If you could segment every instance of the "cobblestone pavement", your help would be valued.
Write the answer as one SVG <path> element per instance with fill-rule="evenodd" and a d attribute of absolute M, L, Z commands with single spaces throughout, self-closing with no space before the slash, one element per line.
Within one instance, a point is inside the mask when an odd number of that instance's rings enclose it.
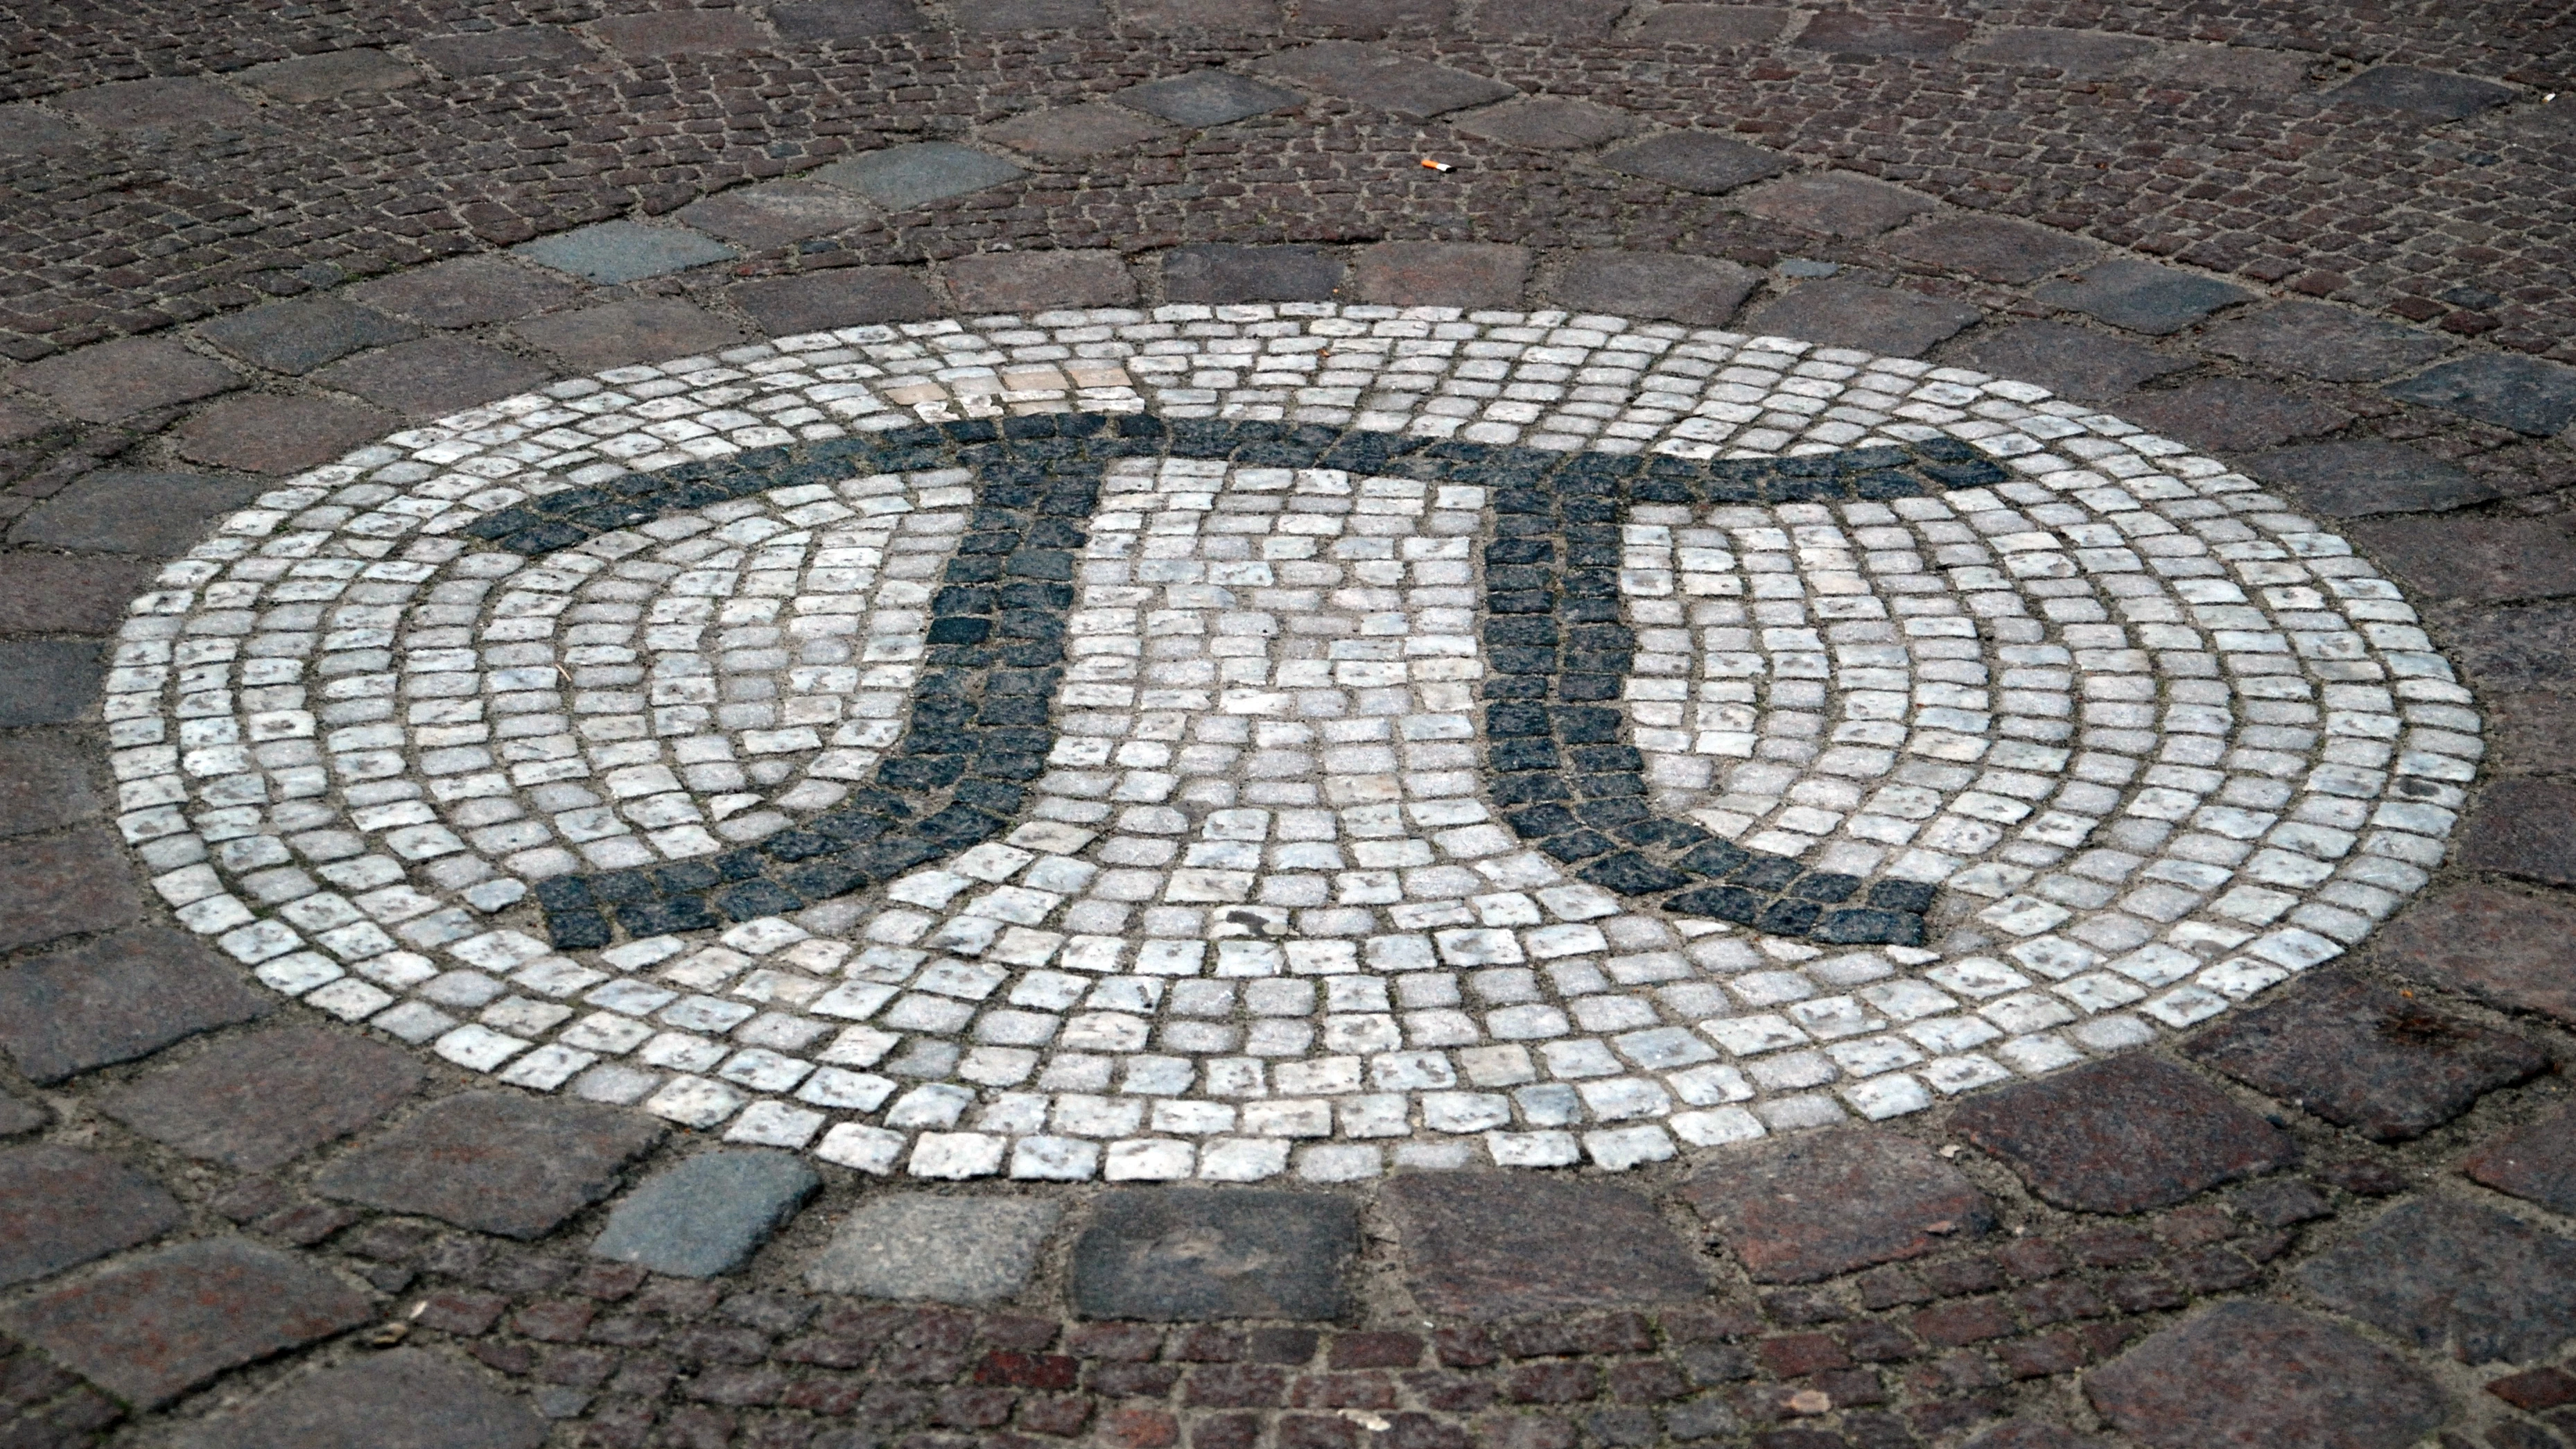
<path fill-rule="evenodd" d="M 2571 329 L 2569 23 L 2559 7 L 1780 7 L 1502 0 L 806 0 L 698 10 L 526 4 L 11 7 L 0 170 L 0 1446 L 557 1446 L 2006 1449 L 2262 1445 L 2540 1449 L 2576 1442 L 2576 1036 Z"/>

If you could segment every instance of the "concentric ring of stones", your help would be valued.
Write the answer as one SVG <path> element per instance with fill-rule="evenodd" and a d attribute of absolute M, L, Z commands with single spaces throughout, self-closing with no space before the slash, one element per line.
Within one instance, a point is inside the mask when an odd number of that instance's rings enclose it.
<path fill-rule="evenodd" d="M 2404 600 L 2340 539 L 2217 461 L 2024 383 L 1792 341 L 1565 314 L 1289 305 L 1060 313 L 848 329 L 570 381 L 398 434 L 277 488 L 166 570 L 125 627 L 107 689 L 124 830 L 178 915 L 277 990 L 523 1088 L 633 1104 L 701 1130 L 918 1178 L 1343 1180 L 1403 1165 L 1630 1165 L 1852 1116 L 1882 1119 L 2189 1027 L 2351 947 L 2428 878 L 2480 752 L 2478 715 Z M 973 469 L 815 467 L 736 496 L 712 487 L 530 545 L 505 523 L 562 496 L 742 458 L 879 457 L 842 440 L 1009 435 L 945 423 L 1057 413 L 1462 445 L 1444 472 L 1102 448 L 1085 519 L 1023 525 L 1072 546 L 1058 637 L 998 641 L 1052 672 L 1043 746 L 988 833 L 851 891 L 691 928 L 639 932 L 603 883 L 722 884 L 884 782 L 941 651 L 938 596 L 996 522 Z M 1503 708 L 1498 495 L 1476 458 L 1843 459 L 1877 447 L 1983 460 L 1955 486 L 1710 503 L 1628 500 L 1616 513 L 1617 737 L 1644 811 L 1698 839 L 1935 900 L 1921 943 L 1839 944 L 1605 889 L 1600 854 L 1504 798 Z"/>

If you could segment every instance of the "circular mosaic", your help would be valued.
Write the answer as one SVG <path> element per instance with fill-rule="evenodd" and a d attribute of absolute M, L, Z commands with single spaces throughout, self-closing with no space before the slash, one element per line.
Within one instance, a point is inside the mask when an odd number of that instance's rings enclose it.
<path fill-rule="evenodd" d="M 125 829 L 181 918 L 281 991 L 522 1087 L 629 1104 L 725 1137 L 928 1178 L 1339 1180 L 1406 1165 L 1626 1166 L 1852 1116 L 1883 1118 L 2186 1028 L 2347 949 L 2428 879 L 2481 749 L 2473 704 L 2397 592 L 2339 539 L 2220 462 L 2024 383 L 1809 344 L 1582 315 L 1295 305 L 1080 312 L 841 330 L 572 381 L 397 435 L 267 495 L 166 571 L 125 628 L 108 688 Z"/>

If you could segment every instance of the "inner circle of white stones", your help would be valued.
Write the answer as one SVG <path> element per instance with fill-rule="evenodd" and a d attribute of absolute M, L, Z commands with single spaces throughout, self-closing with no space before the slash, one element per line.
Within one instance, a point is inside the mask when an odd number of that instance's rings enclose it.
<path fill-rule="evenodd" d="M 134 604 L 108 687 L 122 826 L 180 917 L 278 990 L 524 1088 L 629 1103 L 728 1138 L 926 1178 L 1348 1180 L 1399 1166 L 1634 1164 L 1855 1116 L 1883 1118 L 2186 1028 L 2347 949 L 2428 879 L 2481 749 L 2479 716 L 2397 591 L 2338 539 L 2220 463 L 2034 387 L 1903 359 L 1603 317 L 1316 305 L 1072 312 L 815 334 L 564 383 L 412 430 L 293 480 L 226 522 Z M 936 584 L 966 529 L 975 480 L 963 471 L 852 477 L 681 511 L 534 559 L 469 545 L 466 524 L 535 495 L 745 449 L 966 417 L 1072 410 L 1304 422 L 1555 450 L 1758 457 L 1957 438 L 2008 470 L 2009 482 L 1887 501 L 1627 510 L 1621 610 L 1638 643 L 1622 706 L 1657 811 L 1815 868 L 1937 884 L 1932 947 L 1839 948 L 1631 906 L 1524 846 L 1483 802 L 1479 564 L 1492 504 L 1481 486 L 1171 458 L 1110 463 L 1078 571 L 1049 767 L 1008 835 L 789 918 L 557 953 L 528 892 L 553 875 L 703 861 L 831 808 L 902 735 Z"/>

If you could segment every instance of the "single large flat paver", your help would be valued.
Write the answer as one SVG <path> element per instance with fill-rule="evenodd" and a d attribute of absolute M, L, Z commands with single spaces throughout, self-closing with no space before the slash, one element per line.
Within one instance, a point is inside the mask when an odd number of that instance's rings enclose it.
<path fill-rule="evenodd" d="M 1255 66 L 1263 73 L 1361 105 L 1424 119 L 1517 95 L 1516 86 L 1454 68 L 1431 64 L 1398 52 L 1344 41 L 1328 41 L 1271 56 Z"/>
<path fill-rule="evenodd" d="M 1538 97 L 1513 101 L 1452 117 L 1451 124 L 1459 131 L 1512 146 L 1538 150 L 1575 150 L 1601 145 L 1633 133 L 1640 125 L 1634 116 L 1614 108 L 1561 97 Z"/>
<path fill-rule="evenodd" d="M 2576 420 L 2576 368 L 2525 357 L 2482 353 L 2441 364 L 2411 378 L 2388 384 L 2384 391 L 2399 400 L 2449 410 L 2520 433 L 2538 436 L 2558 435 Z"/>
<path fill-rule="evenodd" d="M 135 882 L 112 833 L 96 827 L 83 827 L 64 834 L 0 841 L 0 949 L 38 945 L 68 936 L 109 931 L 135 922 L 142 908 Z"/>
<path fill-rule="evenodd" d="M 2576 938 L 2576 911 L 2550 898 L 2471 884 L 2429 895 L 2371 942 L 2374 957 L 2402 975 L 2479 997 L 2499 1007 L 2534 1012 L 2561 1023 L 2576 1024 L 2576 981 L 2565 969 L 2566 942 Z"/>
<path fill-rule="evenodd" d="M 497 256 L 466 256 L 395 274 L 350 288 L 353 297 L 373 307 L 407 317 L 437 328 L 460 328 L 525 316 L 559 305 L 580 294 L 577 283 Z"/>
<path fill-rule="evenodd" d="M 258 495 L 262 485 L 245 480 L 200 474 L 101 470 L 87 474 L 24 514 L 10 530 L 10 542 L 73 550 L 127 553 L 157 559 L 180 552 L 198 539 L 215 519 L 239 509 Z"/>
<path fill-rule="evenodd" d="M 2446 1350 L 2463 1363 L 2527 1363 L 2552 1353 L 2576 1333 L 2576 1241 L 2486 1206 L 2427 1196 L 2390 1209 L 2358 1234 L 2300 1266 L 2297 1279 L 2325 1302 L 2423 1350 Z"/>
<path fill-rule="evenodd" d="M 2095 402 L 2110 402 L 2162 376 L 2187 370 L 2192 362 L 2095 329 L 2053 321 L 2028 321 L 2005 327 L 1981 327 L 1945 356 L 1997 376 L 2044 386 L 2066 397 Z"/>
<path fill-rule="evenodd" d="M 2125 330 L 2152 335 L 2170 335 L 2203 320 L 2217 310 L 2249 299 L 2254 294 L 2234 284 L 2150 262 L 2128 259 L 2111 259 L 2095 263 L 2072 277 L 2042 283 L 2033 290 L 2035 300 L 2082 313 Z"/>
<path fill-rule="evenodd" d="M 108 422 L 217 394 L 241 384 L 240 374 L 216 360 L 191 352 L 173 339 L 156 337 L 118 340 L 48 358 L 16 371 L 13 383 L 43 397 L 74 417 L 91 422 Z"/>
<path fill-rule="evenodd" d="M 2264 383 L 2238 379 L 2209 379 L 2174 388 L 2143 391 L 2120 402 L 2122 417 L 2195 447 L 2228 456 L 2280 445 L 2297 439 L 2329 433 L 2351 421 L 2351 414 L 2331 404 Z"/>
<path fill-rule="evenodd" d="M 2033 224 L 1997 217 L 1948 215 L 1889 237 L 1884 245 L 1897 254 L 1939 268 L 1961 272 L 1988 281 L 2015 284 L 2026 283 L 2091 259 L 2097 252 L 2091 244 Z"/>
<path fill-rule="evenodd" d="M 418 328 L 340 297 L 317 297 L 273 303 L 211 319 L 200 333 L 222 350 L 256 366 L 292 374 L 303 374 L 353 352 L 407 340 L 420 334 Z"/>
<path fill-rule="evenodd" d="M 1182 126 L 1211 127 L 1301 105 L 1303 99 L 1294 92 L 1228 71 L 1210 69 L 1153 81 L 1114 93 L 1112 100 Z"/>
<path fill-rule="evenodd" d="M 1760 334 L 1791 336 L 1832 346 L 1860 348 L 1895 356 L 1917 356 L 1979 321 L 1984 314 L 1972 304 L 1901 289 L 1839 280 L 1810 281 L 1746 314 L 1744 325 Z"/>
<path fill-rule="evenodd" d="M 2504 493 L 2497 481 L 2471 473 L 2447 461 L 2399 443 L 2372 439 L 2330 442 L 2278 449 L 2246 459 L 2245 468 L 2259 480 L 2287 485 L 2302 502 L 2334 517 L 2448 510 L 2493 501 Z"/>
<path fill-rule="evenodd" d="M 666 1129 L 648 1117 L 611 1107 L 533 1097 L 507 1090 L 470 1092 L 442 1099 L 334 1160 L 314 1179 L 317 1192 L 390 1211 L 422 1214 L 472 1229 L 520 1238 L 537 1238 L 612 1190 L 624 1165 L 660 1141 Z"/>
<path fill-rule="evenodd" d="M 496 1386 L 487 1375 L 420 1349 L 402 1348 L 348 1361 L 287 1382 L 254 1399 L 189 1426 L 176 1442 L 183 1449 L 535 1449 L 546 1442 L 550 1427 L 523 1399 Z"/>
<path fill-rule="evenodd" d="M 1976 1146 L 2005 1160 L 2041 1198 L 2057 1205 L 2090 1212 L 2126 1213 L 2176 1204 L 2219 1184 L 2286 1166 L 2298 1160 L 2298 1147 L 2287 1135 L 2193 1074 L 2163 1061 L 2131 1056 L 2100 1062 L 1970 1099 L 1953 1115 L 1953 1127 Z"/>
<path fill-rule="evenodd" d="M 2406 112 L 2435 121 L 2455 121 L 2516 99 L 2519 93 L 2511 87 L 2483 79 L 2411 65 L 2376 65 L 2327 92 L 2326 98 L 2335 103 L 2381 107 Z"/>
<path fill-rule="evenodd" d="M 1060 1203 L 1044 1200 L 904 1195 L 865 1201 L 845 1220 L 805 1274 L 807 1284 L 820 1291 L 973 1305 L 1016 1297 L 1035 1268 L 1038 1251 L 1063 1212 Z"/>
<path fill-rule="evenodd" d="M 98 642 L 90 640 L 34 639 L 0 642 L 0 727 L 12 728 L 70 723 L 91 716 L 99 692 L 102 651 Z"/>
<path fill-rule="evenodd" d="M 976 192 L 1016 180 L 1027 174 L 1025 169 L 987 152 L 951 142 L 922 142 L 870 151 L 815 171 L 815 179 L 854 191 L 888 210 L 909 210 L 939 200 Z"/>
<path fill-rule="evenodd" d="M 1072 1292 L 1075 1309 L 1086 1317 L 1167 1321 L 1252 1318 L 1320 1320 L 1341 1317 L 1347 1305 L 1345 1281 L 1360 1241 L 1356 1205 L 1346 1198 L 1250 1190 L 1144 1190 L 1118 1192 L 1100 1200 L 1072 1252 Z"/>
<path fill-rule="evenodd" d="M 2324 303 L 2288 302 L 2231 317 L 2208 328 L 2197 339 L 2203 349 L 2311 378 L 2328 381 L 2375 381 L 2426 363 L 2450 351 L 2458 344 L 2439 335 Z"/>
<path fill-rule="evenodd" d="M 915 269 L 859 266 L 742 283 L 728 289 L 728 298 L 768 334 L 781 335 L 919 319 L 938 314 L 942 306 Z"/>
<path fill-rule="evenodd" d="M 783 180 L 728 190 L 690 204 L 674 214 L 679 221 L 738 245 L 755 249 L 772 248 L 869 224 L 875 214 L 873 208 L 843 189 L 807 180 Z"/>
<path fill-rule="evenodd" d="M 0 1288 L 32 1281 L 165 1234 L 183 1221 L 181 1206 L 165 1189 L 122 1164 L 94 1153 L 48 1143 L 0 1150 Z"/>
<path fill-rule="evenodd" d="M 1231 303 L 1259 301 L 1320 301 L 1332 299 L 1343 285 L 1349 264 L 1337 250 L 1318 246 L 1215 244 L 1177 248 L 1164 254 L 1160 265 L 1165 292 L 1176 302 Z"/>
<path fill-rule="evenodd" d="M 561 312 L 519 322 L 511 330 L 522 340 L 554 356 L 575 370 L 591 371 L 719 351 L 750 340 L 740 324 L 679 298 L 639 298 Z"/>
<path fill-rule="evenodd" d="M 1555 300 L 1576 310 L 1676 321 L 1698 326 L 1723 326 L 1761 282 L 1760 274 L 1738 264 L 1712 258 L 1639 251 L 1593 250 L 1577 252 L 1565 259 L 1550 290 Z"/>
<path fill-rule="evenodd" d="M 173 434 L 178 452 L 190 462 L 264 475 L 287 475 L 336 459 L 398 427 L 401 419 L 380 409 L 324 398 L 279 396 L 255 392 L 221 399 L 192 417 Z"/>
<path fill-rule="evenodd" d="M 2440 1012 L 2349 976 L 2333 975 L 2304 981 L 2293 995 L 2216 1024 L 2186 1048 L 2192 1057 L 2275 1097 L 2380 1141 L 2403 1141 L 2419 1136 L 2467 1111 L 2484 1094 L 2528 1079 L 2547 1069 L 2550 1056 L 2531 1041 Z"/>
<path fill-rule="evenodd" d="M 1708 1291 L 1707 1273 L 1643 1197 L 1604 1183 L 1559 1180 L 1529 1173 L 1403 1176 L 1388 1184 L 1383 1196 L 1396 1212 L 1407 1280 L 1418 1303 L 1434 1314 L 1475 1319 L 1689 1301 Z"/>
<path fill-rule="evenodd" d="M 1172 128 L 1120 106 L 1099 102 L 1028 111 L 982 130 L 984 139 L 1042 159 L 1069 160 L 1121 151 L 1174 136 Z"/>
<path fill-rule="evenodd" d="M 225 1039 L 182 1061 L 160 1067 L 105 1094 L 101 1109 L 138 1132 L 193 1156 L 245 1172 L 271 1169 L 374 1122 L 417 1091 L 426 1075 L 413 1055 L 391 1044 L 313 1028 L 294 1027 Z"/>
<path fill-rule="evenodd" d="M 1788 170 L 1788 160 L 1777 153 L 1720 136 L 1699 132 L 1677 132 L 1653 137 L 1608 151 L 1598 159 L 1612 170 L 1686 190 L 1711 194 L 1722 194 Z"/>
<path fill-rule="evenodd" d="M 2153 1449 L 2208 1449 L 2208 1445 L 2263 1449 L 2292 1444 L 2322 1449 L 2406 1449 L 2445 1418 L 2445 1396 L 2432 1379 L 2385 1350 L 2326 1320 L 2281 1305 L 2241 1301 L 2222 1304 L 2152 1336 L 2084 1379 L 2084 1392 L 2106 1421 Z"/>
<path fill-rule="evenodd" d="M 1964 1174 L 1912 1139 L 1869 1129 L 1844 1129 L 1766 1143 L 1690 1180 L 1680 1194 L 1709 1220 L 1713 1233 L 1759 1282 L 1810 1282 L 1886 1262 L 1913 1258 L 1991 1231 L 1996 1224 L 1991 1202 Z"/>
<path fill-rule="evenodd" d="M 2472 869 L 2498 871 L 2558 886 L 2576 885 L 2576 787 L 2557 779 L 2511 779 L 2496 782 L 2483 793 L 2459 843 L 2459 861 Z"/>
<path fill-rule="evenodd" d="M 247 983 L 241 972 L 189 935 L 164 927 L 144 927 L 19 962 L 0 974 L 0 1046 L 20 1072 L 40 1083 L 57 1082 L 97 1067 L 141 1057 L 182 1038 L 263 1015 L 275 1009 L 276 997 Z"/>
<path fill-rule="evenodd" d="M 1936 207 L 1931 197 L 1886 183 L 1842 173 L 1810 172 L 1779 177 L 1733 199 L 1752 215 L 1830 236 L 1857 238 L 1876 236 Z M 1665 7 L 1656 12 L 1657 19 L 1678 9 L 1715 9 L 1732 7 Z"/>
<path fill-rule="evenodd" d="M 277 100 L 292 103 L 311 103 L 353 93 L 378 93 L 422 84 L 428 79 L 419 68 L 377 47 L 356 47 L 255 65 L 235 74 L 234 79 Z"/>
<path fill-rule="evenodd" d="M 677 1276 L 706 1277 L 734 1270 L 776 1231 L 822 1181 L 802 1158 L 781 1152 L 730 1150 L 701 1153 L 650 1176 L 612 1208 L 607 1223 L 589 1249 L 593 1255 Z"/>
<path fill-rule="evenodd" d="M 450 338 L 428 337 L 346 359 L 316 373 L 316 380 L 418 419 L 432 418 L 491 401 L 531 387 L 550 376 L 546 367 L 495 348 Z"/>
<path fill-rule="evenodd" d="M 2563 1108 L 2521 1129 L 2480 1144 L 2460 1165 L 2460 1170 L 2482 1184 L 2564 1215 L 2576 1215 L 2576 1108 Z"/>
<path fill-rule="evenodd" d="M 0 836 L 46 831 L 97 815 L 103 807 L 99 791 L 91 786 L 91 762 L 65 731 L 27 730 L 0 735 Z M 0 567 L 0 589 L 14 582 L 8 569 Z"/>
<path fill-rule="evenodd" d="M 578 228 L 524 243 L 512 250 L 521 257 L 600 284 L 626 283 L 735 259 L 740 253 L 716 239 L 684 227 L 611 221 Z"/>

